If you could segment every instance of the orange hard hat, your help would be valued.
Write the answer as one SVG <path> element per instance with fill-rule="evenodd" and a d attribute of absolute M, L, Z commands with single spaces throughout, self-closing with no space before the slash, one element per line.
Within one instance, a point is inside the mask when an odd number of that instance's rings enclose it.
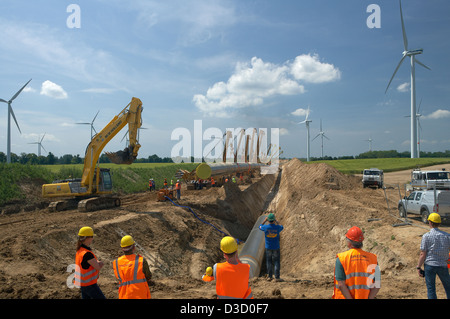
<path fill-rule="evenodd" d="M 355 226 L 353 226 L 353 227 L 349 229 L 346 235 L 347 238 L 353 241 L 357 242 L 361 242 L 364 240 L 364 236 L 362 231 L 359 227 Z"/>

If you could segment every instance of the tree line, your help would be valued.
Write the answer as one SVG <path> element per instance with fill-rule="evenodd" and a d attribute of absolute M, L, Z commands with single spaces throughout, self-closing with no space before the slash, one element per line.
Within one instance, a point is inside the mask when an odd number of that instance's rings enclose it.
<path fill-rule="evenodd" d="M 11 163 L 15 163 L 37 165 L 45 165 L 68 164 L 83 164 L 85 159 L 78 154 L 76 155 L 66 154 L 60 157 L 54 155 L 53 153 L 49 152 L 47 156 L 38 156 L 33 153 L 22 153 L 18 155 L 14 153 L 11 153 Z M 164 157 L 162 158 L 155 154 L 144 158 L 139 158 L 135 160 L 135 163 L 171 163 L 174 161 L 169 157 Z M 106 155 L 107 154 L 102 153 L 99 159 L 99 163 L 112 163 Z M 0 152 L 0 163 L 7 163 L 7 157 L 5 153 Z"/>
<path fill-rule="evenodd" d="M 84 159 L 78 154 L 76 155 L 66 154 L 60 157 L 56 156 L 50 152 L 49 152 L 47 156 L 38 156 L 33 153 L 22 153 L 18 155 L 11 153 L 11 162 L 14 163 L 37 165 L 73 164 L 80 164 L 84 163 Z M 329 156 L 319 157 L 314 157 L 310 158 L 311 161 L 324 160 L 334 160 L 357 159 L 382 158 L 410 158 L 411 154 L 410 152 L 399 152 L 395 150 L 388 150 L 386 151 L 368 151 L 355 156 L 347 156 L 333 157 Z M 139 158 L 135 160 L 135 163 L 174 163 L 171 157 L 164 157 L 162 158 L 155 154 L 154 154 L 145 158 Z M 420 158 L 450 158 L 450 149 L 443 152 L 420 152 Z M 99 163 L 110 163 L 110 159 L 103 152 L 99 159 Z M 6 163 L 7 157 L 5 153 L 0 152 L 0 163 Z"/>

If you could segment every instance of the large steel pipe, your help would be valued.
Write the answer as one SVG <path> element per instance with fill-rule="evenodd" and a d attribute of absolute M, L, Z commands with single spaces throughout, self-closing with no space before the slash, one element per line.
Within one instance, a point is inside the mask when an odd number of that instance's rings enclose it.
<path fill-rule="evenodd" d="M 221 176 L 226 175 L 234 175 L 238 173 L 244 173 L 248 172 L 252 170 L 260 170 L 260 168 L 268 164 L 256 163 L 213 163 L 209 164 L 205 163 L 202 163 L 197 166 L 196 170 L 196 174 L 199 178 L 203 179 L 207 179 L 211 177 Z"/>
<path fill-rule="evenodd" d="M 250 278 L 257 277 L 260 273 L 265 251 L 265 243 L 264 232 L 259 229 L 259 227 L 267 216 L 268 215 L 263 215 L 258 218 L 251 231 L 244 245 L 239 254 L 239 258 L 242 263 L 246 263 L 250 265 Z"/>

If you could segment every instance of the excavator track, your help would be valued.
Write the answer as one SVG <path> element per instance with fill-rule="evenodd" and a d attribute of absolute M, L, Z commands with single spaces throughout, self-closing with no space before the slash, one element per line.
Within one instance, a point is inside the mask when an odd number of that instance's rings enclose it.
<path fill-rule="evenodd" d="M 120 198 L 116 197 L 93 197 L 91 198 L 90 198 L 79 201 L 78 206 L 78 211 L 83 212 L 87 212 L 116 207 L 118 207 L 122 204 Z"/>

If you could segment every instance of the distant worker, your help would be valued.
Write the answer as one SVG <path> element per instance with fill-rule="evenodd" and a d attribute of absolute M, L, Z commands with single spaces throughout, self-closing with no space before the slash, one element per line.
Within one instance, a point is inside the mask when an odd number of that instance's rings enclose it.
<path fill-rule="evenodd" d="M 380 270 L 378 264 L 376 255 L 362 250 L 364 236 L 362 230 L 358 227 L 354 226 L 347 231 L 346 236 L 347 246 L 349 250 L 345 252 L 337 254 L 335 265 L 334 280 L 334 286 L 333 299 L 374 299 L 380 288 Z"/>
<path fill-rule="evenodd" d="M 215 182 L 214 178 L 211 177 L 211 187 L 215 187 L 216 186 L 216 182 Z"/>
<path fill-rule="evenodd" d="M 181 195 L 181 184 L 179 180 L 177 180 L 177 182 L 175 186 L 176 190 L 176 195 L 178 200 L 180 199 Z"/>
<path fill-rule="evenodd" d="M 172 180 L 171 178 L 170 184 L 172 191 L 174 187 L 174 185 L 173 178 Z"/>
<path fill-rule="evenodd" d="M 262 223 L 258 228 L 265 233 L 265 243 L 266 265 L 267 270 L 268 274 L 268 280 L 273 280 L 272 276 L 275 275 L 275 280 L 280 282 L 280 232 L 285 228 L 281 225 L 279 225 L 273 213 L 269 213 Z M 270 224 L 265 225 L 266 221 Z"/>
<path fill-rule="evenodd" d="M 105 299 L 104 295 L 97 283 L 100 269 L 104 266 L 103 262 L 98 260 L 92 251 L 90 247 L 93 240 L 94 233 L 92 227 L 82 227 L 78 233 L 78 237 L 75 260 L 75 275 L 74 284 L 76 287 L 80 287 L 82 299 Z"/>
<path fill-rule="evenodd" d="M 152 177 L 149 181 L 149 189 L 150 191 L 155 190 L 155 183 Z"/>
<path fill-rule="evenodd" d="M 164 185 L 163 183 L 164 187 L 164 188 L 168 188 L 167 178 L 164 179 Z"/>
<path fill-rule="evenodd" d="M 236 240 L 230 236 L 225 236 L 220 243 L 220 247 L 226 260 L 226 262 L 215 264 L 213 268 L 207 267 L 205 275 L 203 275 L 202 280 L 206 282 L 216 280 L 216 293 L 218 299 L 253 299 L 252 292 L 249 283 L 250 265 L 241 263 L 238 257 L 238 246 Z"/>
<path fill-rule="evenodd" d="M 437 299 L 436 290 L 436 274 L 440 279 L 446 293 L 447 299 L 450 299 L 450 277 L 448 267 L 448 262 L 450 246 L 450 234 L 443 231 L 438 228 L 441 223 L 441 218 L 439 214 L 435 213 L 431 213 L 428 218 L 428 222 L 431 229 L 421 237 L 420 254 L 417 266 L 418 274 L 422 277 L 424 276 L 427 289 L 427 293 L 428 299 Z M 424 264 L 424 270 L 420 269 Z"/>
<path fill-rule="evenodd" d="M 149 287 L 151 277 L 151 273 L 147 262 L 143 257 L 135 253 L 135 243 L 132 237 L 126 234 L 121 240 L 121 247 L 124 255 L 113 261 L 114 274 L 119 281 L 119 299 L 150 299 L 151 297 Z"/>

